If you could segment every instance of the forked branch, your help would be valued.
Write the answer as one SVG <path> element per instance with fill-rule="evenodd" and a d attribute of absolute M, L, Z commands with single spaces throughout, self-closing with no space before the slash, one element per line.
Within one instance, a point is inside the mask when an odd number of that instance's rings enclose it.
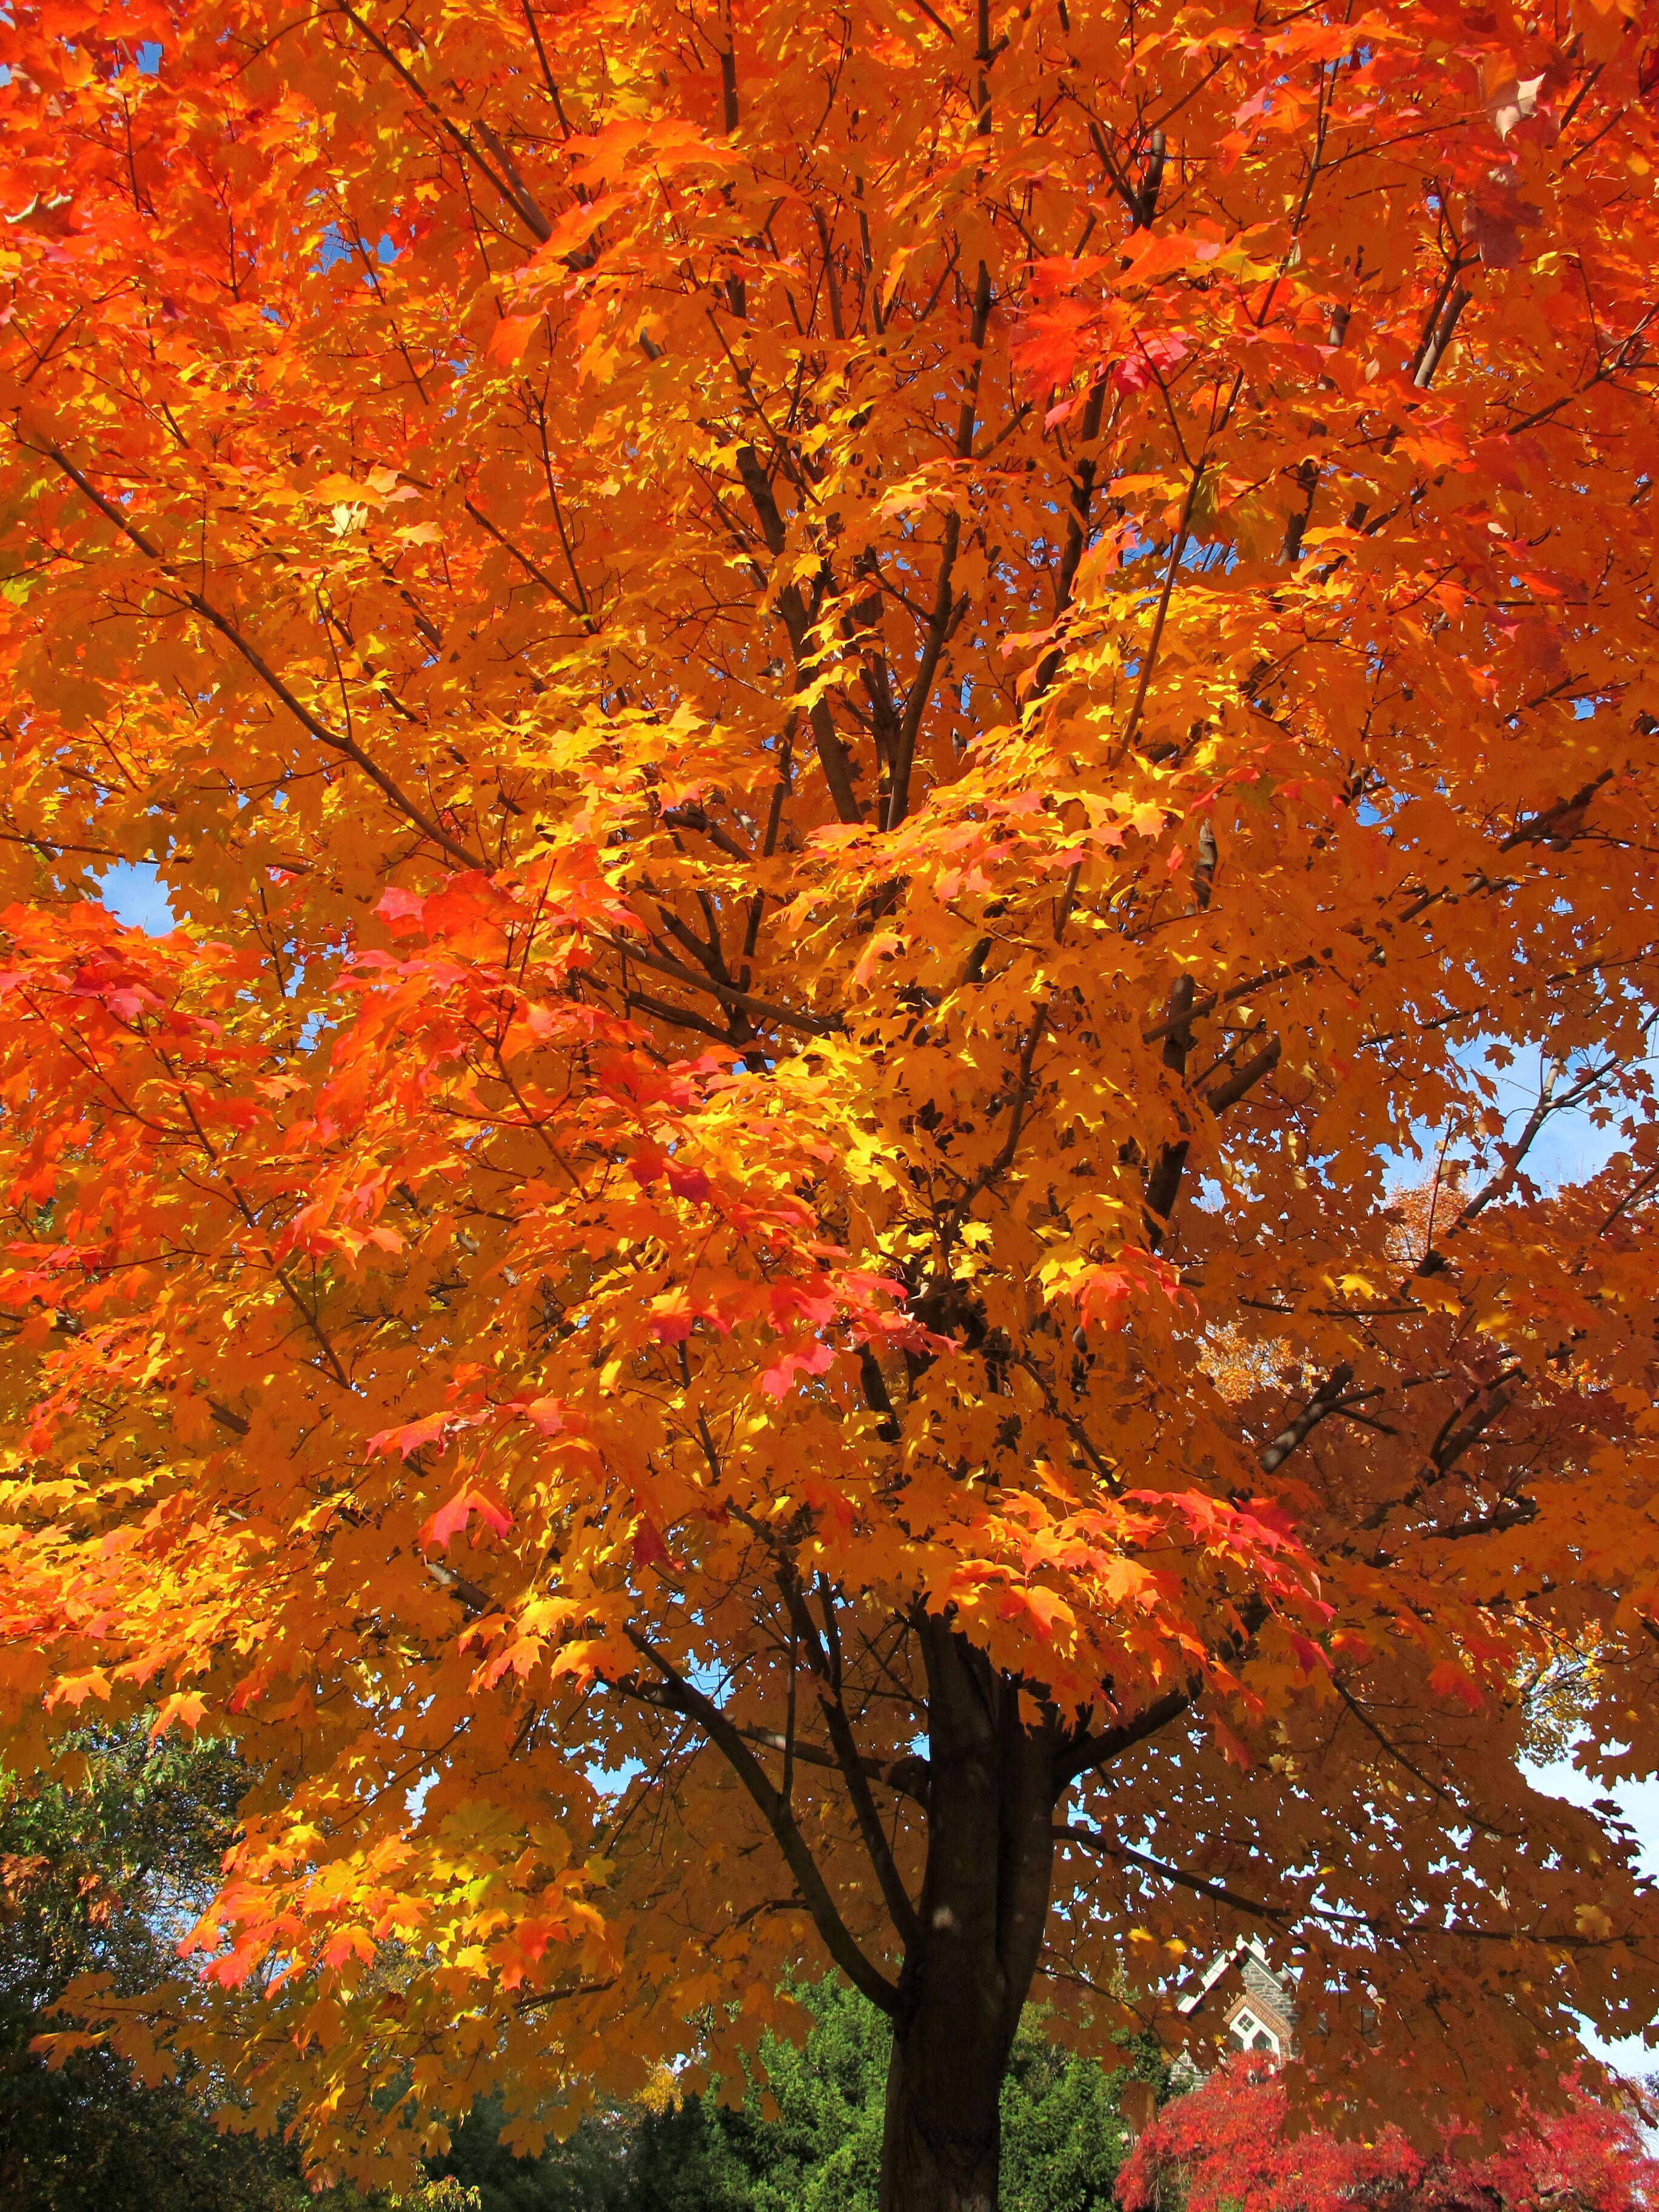
<path fill-rule="evenodd" d="M 769 1825 L 795 1881 L 799 1893 L 835 1961 L 857 1989 L 890 2016 L 897 2009 L 898 1991 L 867 1958 L 842 1919 L 810 1849 L 780 1790 L 775 1788 L 738 1729 L 714 1702 L 688 1680 L 637 1631 L 628 1629 L 629 1639 L 661 1678 L 657 1695 L 644 1701 L 662 1705 L 696 1722 L 724 1757 Z"/>
<path fill-rule="evenodd" d="M 320 744 L 353 762 L 404 817 L 464 869 L 488 871 L 486 863 L 430 817 L 371 758 L 349 733 L 337 732 L 301 702 L 235 623 L 186 582 L 178 567 L 112 502 L 104 497 L 82 470 L 55 446 L 31 448 L 50 459 L 112 526 L 163 574 L 175 596 L 223 636 L 270 691 Z"/>

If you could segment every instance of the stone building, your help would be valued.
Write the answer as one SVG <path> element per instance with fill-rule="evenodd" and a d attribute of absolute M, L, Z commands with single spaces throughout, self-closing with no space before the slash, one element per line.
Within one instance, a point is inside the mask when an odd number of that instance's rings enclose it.
<path fill-rule="evenodd" d="M 1246 2051 L 1284 2058 L 1294 2050 L 1295 2013 L 1285 1983 L 1273 1970 L 1266 1949 L 1255 1936 L 1240 1936 L 1233 1947 L 1212 1961 L 1194 1989 L 1180 2001 L 1178 2009 L 1198 2030 L 1195 2044 L 1212 2043 L 1219 2056 L 1227 2050 Z"/>

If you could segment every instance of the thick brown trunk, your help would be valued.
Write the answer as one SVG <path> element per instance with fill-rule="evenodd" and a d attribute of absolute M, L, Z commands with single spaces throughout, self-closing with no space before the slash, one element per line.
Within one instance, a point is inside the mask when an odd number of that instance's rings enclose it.
<path fill-rule="evenodd" d="M 879 2202 L 882 2212 L 996 2212 L 1000 2167 L 1000 2093 L 1007 2053 L 976 2065 L 963 2046 L 975 2039 L 957 2035 L 932 2017 L 902 2038 L 896 2035 L 888 2078 Z"/>
<path fill-rule="evenodd" d="M 880 2194 L 881 2212 L 996 2212 L 1000 2154 L 1000 2094 L 1013 2039 L 1042 1949 L 1051 1882 L 1055 1734 L 1050 1722 L 1021 1711 L 1020 1689 L 943 1624 L 930 1620 L 921 1630 L 928 1674 L 929 1742 L 928 1844 L 917 1939 L 903 1965 L 887 2094 Z"/>

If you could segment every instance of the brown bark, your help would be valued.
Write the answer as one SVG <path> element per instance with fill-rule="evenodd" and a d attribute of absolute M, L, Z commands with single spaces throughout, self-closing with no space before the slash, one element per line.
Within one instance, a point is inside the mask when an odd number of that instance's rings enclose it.
<path fill-rule="evenodd" d="M 887 2095 L 879 2202 L 882 2212 L 994 2212 L 998 2202 L 1000 2089 L 1017 2027 L 1041 1952 L 1051 1888 L 1057 1742 L 1054 1723 L 1021 1702 L 1020 1687 L 940 1621 L 921 1624 L 929 1689 L 928 1849 L 917 1932 L 900 1978 Z"/>

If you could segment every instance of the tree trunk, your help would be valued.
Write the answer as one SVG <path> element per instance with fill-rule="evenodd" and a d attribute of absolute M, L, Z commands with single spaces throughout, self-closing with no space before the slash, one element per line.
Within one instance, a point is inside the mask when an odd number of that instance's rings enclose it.
<path fill-rule="evenodd" d="M 994 2212 L 999 2201 L 1000 2091 L 1007 2053 L 996 2054 L 976 2064 L 964 2062 L 963 2043 L 944 2022 L 933 2020 L 933 2034 L 915 2031 L 895 2039 L 888 2077 L 879 2197 L 881 2212 Z"/>
<path fill-rule="evenodd" d="M 1014 2036 L 1042 1949 L 1052 1875 L 1056 1731 L 1013 1679 L 1002 1675 L 943 1623 L 930 1620 L 921 1628 L 929 1687 L 928 1842 L 917 1941 L 904 1960 L 887 2091 L 879 2203 L 882 2212 L 994 2212 L 999 2201 L 1000 2094 Z"/>

